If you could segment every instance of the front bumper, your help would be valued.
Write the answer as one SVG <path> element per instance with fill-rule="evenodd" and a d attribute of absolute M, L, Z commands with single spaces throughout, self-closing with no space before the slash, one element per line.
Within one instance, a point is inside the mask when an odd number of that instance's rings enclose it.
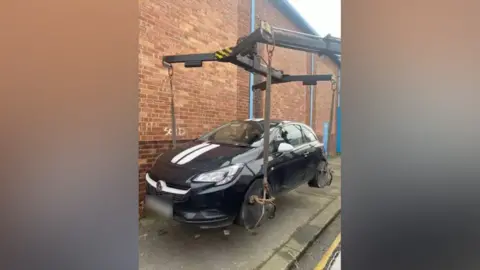
<path fill-rule="evenodd" d="M 157 182 L 148 175 L 146 175 L 147 185 L 147 202 L 154 197 L 170 204 L 172 214 L 168 217 L 178 222 L 197 226 L 201 228 L 216 228 L 231 225 L 234 221 L 239 210 L 240 204 L 243 199 L 243 195 L 235 189 L 235 185 L 227 185 L 223 187 L 217 187 L 209 189 L 196 189 L 192 188 L 184 189 L 173 188 L 163 181 L 159 180 L 159 187 L 157 190 Z M 163 207 L 169 207 L 165 203 Z M 164 212 L 160 214 L 165 216 Z M 157 209 L 153 209 L 158 213 Z"/>

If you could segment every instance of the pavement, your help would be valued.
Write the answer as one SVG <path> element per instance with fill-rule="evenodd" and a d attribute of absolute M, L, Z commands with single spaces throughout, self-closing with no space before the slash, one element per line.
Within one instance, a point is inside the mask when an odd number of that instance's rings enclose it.
<path fill-rule="evenodd" d="M 323 189 L 310 188 L 305 185 L 280 197 L 276 198 L 277 210 L 275 218 L 268 221 L 252 233 L 239 226 L 231 226 L 230 235 L 225 236 L 221 230 L 200 230 L 165 219 L 151 213 L 147 213 L 147 217 L 139 221 L 139 269 L 143 270 L 194 269 L 209 269 L 213 270 L 222 269 L 237 269 L 246 270 L 250 269 L 273 270 L 287 269 L 296 264 L 298 260 L 317 237 L 339 213 L 341 205 L 340 200 L 341 177 L 340 168 L 341 161 L 338 156 L 330 161 L 332 167 L 335 171 L 334 178 L 331 186 Z"/>

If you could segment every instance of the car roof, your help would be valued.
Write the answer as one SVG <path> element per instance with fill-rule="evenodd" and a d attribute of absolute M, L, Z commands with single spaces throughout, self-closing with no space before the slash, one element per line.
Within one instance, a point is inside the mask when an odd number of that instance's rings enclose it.
<path fill-rule="evenodd" d="M 303 123 L 291 121 L 278 119 L 271 119 L 270 121 L 271 125 L 276 126 L 280 124 L 285 124 L 290 123 L 297 124 L 301 124 L 305 125 Z M 252 118 L 250 119 L 246 119 L 243 121 L 250 121 L 259 123 L 259 124 L 264 122 L 264 119 L 262 118 Z"/>

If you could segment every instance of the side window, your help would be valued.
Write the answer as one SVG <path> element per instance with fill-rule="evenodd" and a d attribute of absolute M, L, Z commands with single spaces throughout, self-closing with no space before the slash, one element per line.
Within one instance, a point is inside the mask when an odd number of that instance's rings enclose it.
<path fill-rule="evenodd" d="M 292 124 L 292 125 L 285 126 L 282 130 L 282 136 L 285 141 L 295 147 L 304 143 L 301 127 L 297 125 Z"/>
<path fill-rule="evenodd" d="M 306 141 L 308 142 L 312 142 L 317 140 L 316 134 L 312 133 L 311 129 L 307 128 L 309 127 L 303 126 L 302 125 L 302 130 L 304 134 L 305 138 Z"/>
<path fill-rule="evenodd" d="M 269 153 L 271 154 L 275 152 L 278 146 L 278 143 L 281 141 L 280 132 L 278 128 L 273 128 L 270 134 L 271 138 L 270 137 L 271 141 L 269 145 Z"/>

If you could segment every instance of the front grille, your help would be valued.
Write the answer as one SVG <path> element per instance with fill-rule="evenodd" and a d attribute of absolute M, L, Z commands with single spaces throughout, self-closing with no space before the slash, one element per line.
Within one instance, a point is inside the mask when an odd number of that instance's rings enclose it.
<path fill-rule="evenodd" d="M 172 201 L 174 202 L 181 203 L 179 202 L 184 202 L 188 200 L 188 195 L 181 195 L 175 194 L 171 194 Z"/>
<path fill-rule="evenodd" d="M 176 183 L 174 182 L 180 182 L 179 179 L 187 179 L 180 176 L 175 175 L 175 177 L 171 177 L 173 176 L 168 174 L 163 174 L 159 176 L 150 171 L 148 173 L 153 180 L 158 181 L 158 179 L 162 179 L 169 188 L 173 188 L 181 190 L 186 190 L 190 189 L 190 185 L 181 180 L 182 184 Z"/>
<path fill-rule="evenodd" d="M 174 202 L 180 203 L 178 202 L 184 202 L 188 200 L 188 194 L 184 195 L 167 193 L 161 191 L 157 191 L 154 187 L 148 186 L 147 188 L 147 192 L 149 195 L 153 195 L 170 199 Z"/>
<path fill-rule="evenodd" d="M 166 184 L 168 187 L 177 189 L 182 190 L 187 190 L 190 188 L 186 185 L 188 184 L 179 185 L 181 184 L 170 183 L 166 183 Z"/>
<path fill-rule="evenodd" d="M 147 183 L 147 194 L 157 196 L 164 197 L 170 199 L 174 202 L 183 202 L 187 201 L 189 197 L 188 193 L 184 195 L 178 194 L 169 193 L 161 191 L 159 191 L 154 187 Z M 189 189 L 188 188 L 182 187 L 177 187 L 177 185 L 175 185 L 167 184 L 168 187 L 173 188 L 185 190 Z"/>
<path fill-rule="evenodd" d="M 160 179 L 164 181 L 168 187 L 177 189 L 182 190 L 187 190 L 191 187 L 190 186 L 189 184 L 185 183 L 185 180 L 189 178 L 191 175 L 191 173 L 185 173 L 184 170 L 182 175 L 182 171 L 177 169 L 175 172 L 163 171 L 161 172 L 163 173 L 157 173 L 149 172 L 150 177 L 156 181 Z"/>

